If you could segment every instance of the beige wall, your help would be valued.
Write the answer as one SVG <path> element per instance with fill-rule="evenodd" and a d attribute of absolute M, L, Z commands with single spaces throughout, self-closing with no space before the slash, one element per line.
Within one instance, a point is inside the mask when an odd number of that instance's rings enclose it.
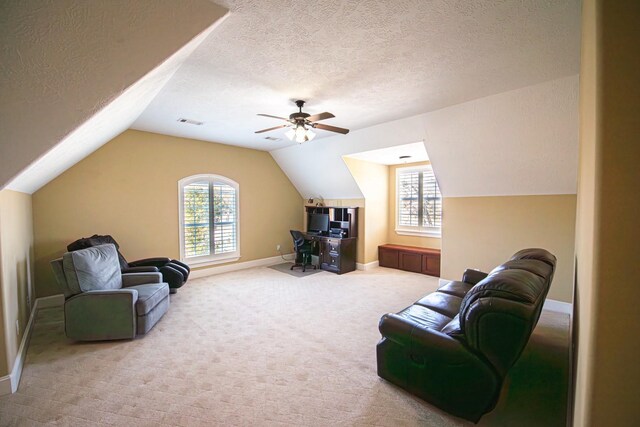
<path fill-rule="evenodd" d="M 439 249 L 441 248 L 441 238 L 415 236 L 398 234 L 395 230 L 396 226 L 396 199 L 397 195 L 396 188 L 396 171 L 398 168 L 425 165 L 429 165 L 431 162 L 415 162 L 409 164 L 395 165 L 389 166 L 388 182 L 389 196 L 388 200 L 389 202 L 388 207 L 389 211 L 388 218 L 388 230 L 387 243 L 412 246 Z"/>
<path fill-rule="evenodd" d="M 0 377 L 11 372 L 18 352 L 19 346 L 27 324 L 30 312 L 30 279 L 33 275 L 32 270 L 33 233 L 32 210 L 32 196 L 27 194 L 3 189 L 0 193 L 0 284 L 2 305 L 1 309 L 2 313 L 1 319 L 3 324 L 0 333 L 2 350 L 0 356 Z M 16 321 L 19 321 L 19 331 L 16 330 Z"/>
<path fill-rule="evenodd" d="M 301 197 L 268 152 L 138 131 L 129 130 L 117 137 L 35 193 L 33 199 L 37 296 L 42 296 L 60 293 L 52 274 L 49 262 L 63 253 L 68 243 L 80 237 L 97 234 L 111 234 L 120 244 L 123 255 L 130 260 L 151 256 L 179 257 L 178 196 L 178 180 L 195 174 L 208 173 L 226 176 L 240 184 L 240 236 L 241 262 L 276 256 L 276 244 L 286 248 L 292 246 L 289 230 L 301 227 Z"/>
<path fill-rule="evenodd" d="M 548 297 L 559 301 L 572 302 L 574 242 L 576 202 L 576 195 L 554 195 L 550 196 L 516 196 L 494 197 L 444 198 L 443 214 L 442 259 L 441 276 L 446 279 L 459 279 L 466 268 L 477 268 L 484 271 L 488 271 L 506 260 L 518 250 L 530 247 L 542 247 L 553 253 L 558 259 L 557 268 Z"/>
<path fill-rule="evenodd" d="M 363 256 L 358 258 L 360 262 L 366 264 L 378 260 L 378 246 L 387 243 L 388 235 L 389 195 L 389 166 L 378 164 L 347 157 L 342 157 L 345 162 L 358 186 L 365 197 L 364 204 L 364 233 L 360 232 L 359 239 L 363 239 Z"/>
<path fill-rule="evenodd" d="M 638 114 L 640 110 L 640 56 L 636 53 L 640 37 L 640 3 L 636 0 L 605 1 L 585 0 L 583 7 L 583 22 L 580 101 L 581 113 L 580 161 L 576 247 L 577 269 L 577 300 L 574 324 L 577 335 L 577 354 L 574 420 L 575 426 L 638 426 L 640 410 L 636 389 L 640 379 L 640 339 L 640 319 L 636 302 L 640 300 L 640 287 L 636 283 L 640 273 L 640 228 L 638 224 L 640 176 L 640 122 Z"/>

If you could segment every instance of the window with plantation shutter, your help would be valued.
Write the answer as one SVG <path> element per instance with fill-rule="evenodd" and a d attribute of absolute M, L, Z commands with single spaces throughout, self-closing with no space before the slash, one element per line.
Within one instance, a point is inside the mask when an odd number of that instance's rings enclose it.
<path fill-rule="evenodd" d="M 239 246 L 239 187 L 236 182 L 225 177 L 216 175 L 197 175 L 185 178 L 179 181 L 180 235 L 181 259 L 190 264 L 225 262 L 232 261 L 240 257 Z"/>
<path fill-rule="evenodd" d="M 396 173 L 396 191 L 397 195 L 396 218 L 396 232 L 411 234 L 420 234 L 436 236 L 440 236 L 442 221 L 442 199 L 436 178 L 430 166 L 409 168 L 397 168 Z"/>

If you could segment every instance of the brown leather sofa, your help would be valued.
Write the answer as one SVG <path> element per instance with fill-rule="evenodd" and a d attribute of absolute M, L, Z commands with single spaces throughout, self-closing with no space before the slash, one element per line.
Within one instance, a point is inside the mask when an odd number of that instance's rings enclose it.
<path fill-rule="evenodd" d="M 475 422 L 495 407 L 506 374 L 518 359 L 538 321 L 555 269 L 556 257 L 544 249 L 526 249 L 518 252 L 508 261 L 497 267 L 488 274 L 473 270 L 465 271 L 462 281 L 450 282 L 396 314 L 385 314 L 378 323 L 382 338 L 377 345 L 377 367 L 379 376 L 453 415 Z"/>

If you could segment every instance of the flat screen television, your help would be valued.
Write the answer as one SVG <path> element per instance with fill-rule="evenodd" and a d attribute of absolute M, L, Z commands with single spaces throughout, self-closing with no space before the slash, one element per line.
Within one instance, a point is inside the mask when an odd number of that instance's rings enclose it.
<path fill-rule="evenodd" d="M 325 233 L 329 231 L 329 214 L 310 213 L 308 218 L 308 222 L 307 231 L 314 232 L 320 232 Z"/>

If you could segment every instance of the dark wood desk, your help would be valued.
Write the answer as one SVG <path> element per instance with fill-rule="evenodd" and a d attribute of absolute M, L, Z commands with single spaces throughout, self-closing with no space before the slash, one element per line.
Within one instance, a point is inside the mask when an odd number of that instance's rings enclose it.
<path fill-rule="evenodd" d="M 305 239 L 313 243 L 313 254 L 319 257 L 320 269 L 340 274 L 356 270 L 356 237 L 342 238 L 337 238 L 326 236 L 303 233 Z"/>

